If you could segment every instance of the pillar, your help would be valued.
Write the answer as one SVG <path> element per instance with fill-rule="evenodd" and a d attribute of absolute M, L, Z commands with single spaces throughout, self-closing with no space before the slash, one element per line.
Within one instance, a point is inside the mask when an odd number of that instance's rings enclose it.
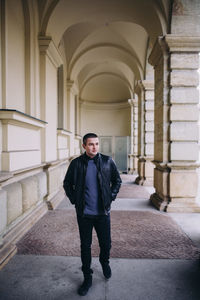
<path fill-rule="evenodd" d="M 138 162 L 138 171 L 139 175 L 136 179 L 136 184 L 147 185 L 153 186 L 153 172 L 154 166 L 152 162 L 153 158 L 154 146 L 154 80 L 144 80 L 139 82 L 137 89 L 140 95 L 140 112 L 139 110 L 140 129 L 139 133 L 140 139 L 140 154 Z"/>
<path fill-rule="evenodd" d="M 63 63 L 62 58 L 59 53 L 57 48 L 54 43 L 51 37 L 43 36 L 39 36 L 40 62 L 40 96 L 41 104 L 40 111 L 41 119 L 48 123 L 42 131 L 41 145 L 42 147 L 42 162 L 46 162 L 55 161 L 57 158 L 57 130 L 58 124 L 57 120 L 58 116 L 58 84 L 57 80 L 58 76 L 58 69 Z"/>
<path fill-rule="evenodd" d="M 144 100 L 144 88 L 142 84 L 142 81 L 138 81 L 136 86 L 135 89 L 136 94 L 137 92 L 138 98 L 138 153 L 137 157 L 138 161 L 137 160 L 138 170 L 138 176 L 135 181 L 136 184 L 138 184 L 142 185 L 144 181 L 144 161 L 145 163 L 144 156 L 144 122 L 145 118 L 144 116 L 145 112 L 144 105 L 145 101 Z"/>
<path fill-rule="evenodd" d="M 137 174 L 138 168 L 138 162 L 137 164 L 138 157 L 137 159 L 138 153 L 138 101 L 137 99 L 133 99 L 132 101 L 133 107 L 133 172 Z"/>
<path fill-rule="evenodd" d="M 136 184 L 141 184 L 144 182 L 142 181 L 143 175 L 143 167 L 144 157 L 143 159 L 144 153 L 144 92 L 142 86 L 141 81 L 138 81 L 136 87 L 135 86 L 135 91 L 137 95 L 138 99 L 138 143 L 137 160 L 138 172 L 138 176 L 135 181 Z"/>
<path fill-rule="evenodd" d="M 133 174 L 134 170 L 134 162 L 133 158 L 134 159 L 133 155 L 134 147 L 134 106 L 133 101 L 134 101 L 133 99 L 129 99 L 128 102 L 130 104 L 131 108 L 131 129 L 130 146 L 129 163 L 129 173 L 132 174 Z"/>
<path fill-rule="evenodd" d="M 199 65 L 200 37 L 167 35 L 164 37 L 159 37 L 155 44 L 148 61 L 154 66 L 155 72 L 155 125 L 154 162 L 155 166 L 154 173 L 154 181 L 155 193 L 151 196 L 151 200 L 158 209 L 170 212 L 200 212 L 200 207 L 196 201 L 198 181 L 197 170 L 199 166 L 198 161 L 198 113 L 199 91 L 198 93 L 199 77 L 198 73 Z"/>
<path fill-rule="evenodd" d="M 143 185 L 153 186 L 153 180 L 154 166 L 152 162 L 154 157 L 154 81 L 152 80 L 144 80 L 143 79 L 142 84 L 144 88 L 144 154 L 143 173 L 143 177 L 142 179 Z"/>
<path fill-rule="evenodd" d="M 76 151 L 75 150 L 76 146 L 75 139 L 76 121 L 76 101 L 78 93 L 78 90 L 74 82 L 69 80 L 67 82 L 67 103 L 68 103 L 67 107 L 68 111 L 67 120 L 67 128 L 70 133 L 69 140 L 69 148 L 70 156 L 74 156 Z"/>

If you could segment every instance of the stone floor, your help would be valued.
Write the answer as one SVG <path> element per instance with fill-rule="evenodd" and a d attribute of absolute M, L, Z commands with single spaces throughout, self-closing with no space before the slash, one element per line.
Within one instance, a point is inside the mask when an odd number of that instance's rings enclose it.
<path fill-rule="evenodd" d="M 111 259 L 112 277 L 108 282 L 104 279 L 98 259 L 94 257 L 92 265 L 94 272 L 93 281 L 93 285 L 88 294 L 84 298 L 88 300 L 171 300 L 200 300 L 200 265 L 199 260 L 165 259 Z M 0 272 L 0 299 L 4 300 L 9 299 L 31 300 L 44 299 L 66 299 L 73 300 L 82 298 L 75 293 L 82 280 L 82 275 L 80 269 L 80 257 L 44 256 L 22 255 L 15 255 L 11 261 Z M 113 204 L 112 209 L 119 210 L 129 210 L 150 211 L 154 210 L 148 200 L 147 191 L 150 195 L 153 191 L 151 187 L 140 187 L 132 185 L 137 191 L 138 198 L 132 199 L 130 194 L 129 198 L 118 199 Z M 179 225 L 194 243 L 200 248 L 200 214 L 180 214 L 169 214 Z M 123 176 L 124 185 L 128 185 L 135 180 L 133 176 Z M 74 209 L 68 202 L 62 202 L 59 208 L 66 209 Z"/>

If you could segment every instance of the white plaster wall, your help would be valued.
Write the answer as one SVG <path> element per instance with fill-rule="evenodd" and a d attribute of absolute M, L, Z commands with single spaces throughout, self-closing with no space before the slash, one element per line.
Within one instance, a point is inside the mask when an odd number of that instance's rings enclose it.
<path fill-rule="evenodd" d="M 99 135 L 118 136 L 130 136 L 131 122 L 131 116 L 130 107 L 128 108 L 122 109 L 106 110 L 97 110 L 81 109 L 81 135 L 83 136 L 85 133 L 90 132 L 94 132 Z"/>
<path fill-rule="evenodd" d="M 46 82 L 46 120 L 48 123 L 46 129 L 46 161 L 52 161 L 57 159 L 57 68 L 53 65 L 49 59 L 47 59 Z"/>
<path fill-rule="evenodd" d="M 36 1 L 32 1 L 28 3 L 30 4 L 29 5 L 32 9 L 32 15 L 30 16 L 31 38 L 30 45 L 31 43 L 30 60 L 31 70 L 30 74 L 31 78 L 31 83 L 30 87 L 31 93 L 30 92 L 31 102 L 31 115 L 32 115 L 40 119 L 40 72 L 39 67 L 40 69 L 39 62 L 39 54 L 38 39 L 39 25 L 38 6 Z"/>
<path fill-rule="evenodd" d="M 7 0 L 6 3 L 6 108 L 13 108 L 23 112 L 25 112 L 25 42 L 24 23 L 24 19 L 21 0 L 15 0 L 13 4 L 13 0 Z"/>
<path fill-rule="evenodd" d="M 20 126 L 16 126 L 9 124 L 7 126 L 7 143 L 6 147 L 7 147 L 6 151 L 10 151 L 29 150 L 33 149 L 36 150 L 40 150 L 40 131 L 38 130 L 34 130 L 32 127 L 28 128 L 27 124 L 24 127 Z"/>

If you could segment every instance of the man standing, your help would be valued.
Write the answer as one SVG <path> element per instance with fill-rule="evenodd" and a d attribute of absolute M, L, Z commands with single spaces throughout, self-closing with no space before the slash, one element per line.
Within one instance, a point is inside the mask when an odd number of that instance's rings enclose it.
<path fill-rule="evenodd" d="M 111 203 L 116 197 L 121 184 L 121 178 L 114 162 L 111 157 L 99 153 L 99 140 L 97 135 L 93 133 L 88 133 L 83 138 L 83 148 L 86 150 L 84 154 L 72 160 L 67 171 L 63 184 L 66 193 L 71 203 L 75 205 L 80 236 L 81 250 L 82 271 L 84 276 L 84 281 L 78 290 L 78 294 L 84 296 L 92 285 L 91 253 L 92 235 L 93 226 L 96 231 L 100 248 L 99 262 L 100 261 L 105 278 L 108 279 L 111 277 L 111 269 L 109 263 L 111 244 L 110 221 L 110 211 Z"/>

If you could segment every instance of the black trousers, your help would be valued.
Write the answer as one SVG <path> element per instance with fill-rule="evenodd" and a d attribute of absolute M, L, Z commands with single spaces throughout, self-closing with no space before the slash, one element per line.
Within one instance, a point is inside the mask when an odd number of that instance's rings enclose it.
<path fill-rule="evenodd" d="M 92 273 L 90 268 L 91 264 L 91 255 L 92 233 L 94 227 L 99 241 L 100 251 L 99 260 L 101 264 L 105 264 L 109 263 L 111 244 L 110 220 L 110 215 L 102 215 L 89 217 L 83 216 L 78 216 L 77 214 L 77 219 L 79 228 L 81 248 L 81 252 L 82 270 L 84 274 L 84 275 Z"/>

